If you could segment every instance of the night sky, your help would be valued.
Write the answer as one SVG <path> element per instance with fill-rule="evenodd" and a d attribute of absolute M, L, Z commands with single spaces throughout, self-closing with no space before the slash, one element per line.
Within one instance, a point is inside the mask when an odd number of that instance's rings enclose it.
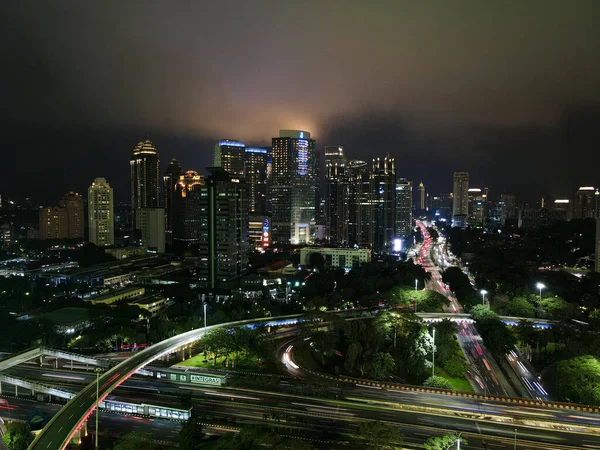
<path fill-rule="evenodd" d="M 533 200 L 540 196 L 572 196 L 578 185 L 600 184 L 600 0 L 454 1 L 351 0 L 243 1 L 17 1 L 0 2 L 0 87 L 0 124 L 3 139 L 0 168 L 0 190 L 18 198 L 28 195 L 40 203 L 56 203 L 66 190 L 84 191 L 96 176 L 105 176 L 114 187 L 117 199 L 128 198 L 128 160 L 136 142 L 149 136 L 160 152 L 163 169 L 173 156 L 186 167 L 201 170 L 210 163 L 214 142 L 222 138 L 238 139 L 252 145 L 267 145 L 280 128 L 298 128 L 311 131 L 320 150 L 325 145 L 343 145 L 349 158 L 370 158 L 387 152 L 396 157 L 398 175 L 423 182 L 432 193 L 452 191 L 452 171 L 470 171 L 473 186 L 489 186 L 494 196 L 505 190 Z"/>

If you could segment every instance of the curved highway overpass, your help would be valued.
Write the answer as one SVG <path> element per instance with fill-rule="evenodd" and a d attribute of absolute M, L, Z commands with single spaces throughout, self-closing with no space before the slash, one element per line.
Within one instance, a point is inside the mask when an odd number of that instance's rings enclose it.
<path fill-rule="evenodd" d="M 264 318 L 218 324 L 199 329 L 189 331 L 157 343 L 123 361 L 100 376 L 99 381 L 99 397 L 101 402 L 116 388 L 138 370 L 151 362 L 184 346 L 199 340 L 206 332 L 217 328 L 243 326 L 266 322 L 277 322 L 286 321 L 293 322 L 302 315 L 285 316 Z M 65 449 L 78 430 L 93 412 L 96 406 L 96 381 L 88 385 L 73 398 L 57 413 L 37 436 L 30 446 L 29 450 L 35 449 L 46 450 Z"/>

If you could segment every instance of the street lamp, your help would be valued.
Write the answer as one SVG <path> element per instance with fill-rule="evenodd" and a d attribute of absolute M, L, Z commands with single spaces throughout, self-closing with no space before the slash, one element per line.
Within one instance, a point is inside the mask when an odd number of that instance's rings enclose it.
<path fill-rule="evenodd" d="M 432 355 L 432 376 L 434 376 L 435 368 L 435 328 L 433 328 L 433 336 Z"/>
<path fill-rule="evenodd" d="M 419 290 L 418 289 L 418 279 L 415 279 L 415 291 Z"/>
<path fill-rule="evenodd" d="M 207 321 L 206 317 L 207 309 L 207 303 L 205 302 L 203 303 L 204 319 L 204 332 L 206 335 Z"/>
<path fill-rule="evenodd" d="M 485 305 L 485 296 L 488 292 L 485 290 L 481 290 L 480 292 L 482 295 L 482 304 Z"/>
<path fill-rule="evenodd" d="M 99 433 L 99 379 L 99 375 L 102 370 L 99 367 L 95 368 L 96 376 L 96 406 L 95 429 L 95 450 L 99 449 L 98 439 Z"/>
<path fill-rule="evenodd" d="M 541 283 L 537 283 L 536 287 L 539 289 L 539 300 L 541 303 L 542 299 L 542 289 L 545 289 L 546 287 L 543 283 L 539 282 Z"/>
<path fill-rule="evenodd" d="M 514 434 L 514 450 L 518 449 L 517 448 L 517 430 L 515 427 Z"/>

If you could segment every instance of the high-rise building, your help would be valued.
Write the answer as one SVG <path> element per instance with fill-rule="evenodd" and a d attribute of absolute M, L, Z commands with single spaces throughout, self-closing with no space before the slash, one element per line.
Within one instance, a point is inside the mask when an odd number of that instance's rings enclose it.
<path fill-rule="evenodd" d="M 434 216 L 439 219 L 448 221 L 452 218 L 452 213 L 453 193 L 443 193 L 431 197 L 431 203 L 430 208 Z"/>
<path fill-rule="evenodd" d="M 172 197 L 172 237 L 174 241 L 179 241 L 187 243 L 198 243 L 200 239 L 201 192 L 200 187 L 205 184 L 204 177 L 200 176 L 195 170 L 188 170 L 184 174 L 180 175 L 174 186 L 174 191 Z"/>
<path fill-rule="evenodd" d="M 553 203 L 553 207 L 551 213 L 552 221 L 568 221 L 571 219 L 572 215 L 571 200 L 562 198 L 564 199 L 555 199 Z"/>
<path fill-rule="evenodd" d="M 220 167 L 229 173 L 240 178 L 244 176 L 245 156 L 245 144 L 241 142 L 230 140 L 221 140 L 214 146 L 214 156 L 213 163 L 214 167 Z"/>
<path fill-rule="evenodd" d="M 181 164 L 174 158 L 170 162 L 163 176 L 163 203 L 165 211 L 165 224 L 166 242 L 170 244 L 172 242 L 173 214 L 172 204 L 176 186 L 183 171 Z"/>
<path fill-rule="evenodd" d="M 405 178 L 399 178 L 396 187 L 396 230 L 395 237 L 399 238 L 402 237 L 410 236 L 412 232 L 412 183 Z"/>
<path fill-rule="evenodd" d="M 487 198 L 480 188 L 468 188 L 469 210 L 467 222 L 469 226 L 482 227 L 485 225 L 485 220 L 487 216 Z"/>
<path fill-rule="evenodd" d="M 505 205 L 503 201 L 493 201 L 495 202 L 488 201 L 487 204 L 488 205 L 487 212 L 487 219 L 485 223 L 485 229 L 488 231 L 495 231 L 500 229 L 504 227 L 506 218 Z"/>
<path fill-rule="evenodd" d="M 54 206 L 50 207 L 46 207 L 39 210 L 39 239 L 65 239 L 67 234 L 67 225 L 66 212 L 65 208 L 58 206 Z"/>
<path fill-rule="evenodd" d="M 326 196 L 324 204 L 325 212 L 325 238 L 329 244 L 343 245 L 348 242 L 348 192 L 349 186 L 346 162 L 343 151 L 343 147 L 337 147 L 327 146 L 325 149 L 325 161 L 326 169 L 325 176 Z"/>
<path fill-rule="evenodd" d="M 425 188 L 423 182 L 421 181 L 419 185 L 419 207 L 420 211 L 424 211 L 427 209 L 426 206 L 426 201 Z"/>
<path fill-rule="evenodd" d="M 247 147 L 245 150 L 245 163 L 244 170 L 246 179 L 246 183 L 248 191 L 248 202 L 249 214 L 254 215 L 265 215 L 267 211 L 267 192 L 266 188 L 267 178 L 267 168 L 268 152 L 266 148 L 253 148 Z"/>
<path fill-rule="evenodd" d="M 135 210 L 141 208 L 158 208 L 160 204 L 159 154 L 150 140 L 146 140 L 137 144 L 134 149 L 130 161 L 130 191 L 131 195 L 132 227 L 133 231 L 139 229 L 135 221 L 136 215 Z"/>
<path fill-rule="evenodd" d="M 504 193 L 500 195 L 500 201 L 504 202 L 505 206 L 505 211 L 506 219 L 517 219 L 517 206 L 516 199 L 515 195 Z"/>
<path fill-rule="evenodd" d="M 210 174 L 206 179 L 204 185 L 200 186 L 201 195 L 200 232 L 199 254 L 201 261 L 199 268 L 199 283 L 203 286 L 210 289 L 231 289 L 238 286 L 240 276 L 246 275 L 248 268 L 248 218 L 247 191 L 244 179 L 235 177 L 221 168 L 207 168 Z"/>
<path fill-rule="evenodd" d="M 468 172 L 454 172 L 453 189 L 453 226 L 464 226 L 468 213 L 468 208 L 469 200 L 468 196 L 469 184 L 469 176 Z"/>
<path fill-rule="evenodd" d="M 373 249 L 374 217 L 374 196 L 372 180 L 372 173 L 369 169 L 368 165 L 365 161 L 353 160 L 347 163 L 349 185 L 348 192 L 348 243 L 350 247 L 366 248 Z"/>
<path fill-rule="evenodd" d="M 165 221 L 165 214 L 163 208 L 136 208 L 136 226 L 140 233 L 140 238 L 142 246 L 146 247 L 146 251 L 153 253 L 165 253 L 165 231 L 164 227 Z"/>
<path fill-rule="evenodd" d="M 272 215 L 272 235 L 274 243 L 291 243 L 295 244 L 311 242 L 311 230 L 315 223 L 315 196 L 317 181 L 315 165 L 316 161 L 315 141 L 311 138 L 309 132 L 297 130 L 281 130 L 279 136 L 272 139 L 272 170 L 270 191 L 269 196 Z"/>
<path fill-rule="evenodd" d="M 96 178 L 88 190 L 88 210 L 89 232 L 89 241 L 98 246 L 109 246 L 114 244 L 114 211 L 113 190 L 104 178 Z"/>
<path fill-rule="evenodd" d="M 79 194 L 74 192 L 68 192 L 63 198 L 59 204 L 59 206 L 65 209 L 66 219 L 66 238 L 71 239 L 83 239 L 84 237 L 85 222 L 84 201 L 83 197 Z"/>
<path fill-rule="evenodd" d="M 374 224 L 373 237 L 373 252 L 377 254 L 389 253 L 392 249 L 392 244 L 395 236 L 396 220 L 395 210 L 396 202 L 395 198 L 396 186 L 395 159 L 388 156 L 382 159 L 378 158 L 373 159 L 372 182 Z"/>
<path fill-rule="evenodd" d="M 594 218 L 596 217 L 595 204 L 595 188 L 592 186 L 584 186 L 580 187 L 576 193 L 574 204 L 574 209 L 573 218 L 577 219 Z"/>

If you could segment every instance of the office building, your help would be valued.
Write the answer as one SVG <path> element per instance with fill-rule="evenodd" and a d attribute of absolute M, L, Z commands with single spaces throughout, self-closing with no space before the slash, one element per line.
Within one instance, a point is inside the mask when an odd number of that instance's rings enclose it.
<path fill-rule="evenodd" d="M 485 225 L 485 229 L 488 231 L 497 231 L 505 226 L 506 214 L 506 206 L 503 201 L 493 201 L 495 202 L 488 201 L 487 215 L 487 219 Z"/>
<path fill-rule="evenodd" d="M 575 219 L 596 218 L 595 203 L 595 188 L 591 186 L 584 186 L 579 188 L 577 192 L 576 192 L 573 211 L 573 218 Z"/>
<path fill-rule="evenodd" d="M 323 207 L 325 211 L 325 238 L 328 243 L 336 245 L 345 245 L 348 241 L 348 194 L 349 184 L 345 158 L 342 147 L 334 146 L 336 147 L 329 146 L 325 148 L 325 178 L 326 196 Z"/>
<path fill-rule="evenodd" d="M 426 200 L 425 189 L 423 182 L 421 181 L 419 185 L 419 208 L 421 212 L 423 212 L 427 210 Z"/>
<path fill-rule="evenodd" d="M 248 220 L 248 239 L 250 247 L 256 250 L 261 251 L 270 247 L 271 240 L 270 235 L 270 221 L 268 217 L 262 216 L 250 216 Z"/>
<path fill-rule="evenodd" d="M 340 267 L 347 270 L 360 268 L 359 267 L 363 264 L 371 261 L 371 249 L 337 248 L 310 247 L 304 247 L 300 249 L 300 265 L 304 266 L 309 263 L 311 254 L 318 253 L 323 256 L 325 263 L 325 267 Z"/>
<path fill-rule="evenodd" d="M 353 160 L 347 163 L 349 185 L 348 192 L 348 243 L 350 247 L 365 248 L 373 249 L 374 215 L 374 197 L 372 179 L 372 173 L 369 169 L 368 165 L 365 161 Z"/>
<path fill-rule="evenodd" d="M 173 209 L 172 204 L 176 186 L 183 171 L 181 164 L 174 158 L 170 162 L 163 176 L 163 204 L 165 211 L 165 224 L 166 242 L 170 244 L 172 241 L 173 217 Z"/>
<path fill-rule="evenodd" d="M 469 181 L 469 176 L 468 172 L 455 172 L 453 179 L 453 226 L 464 227 L 468 213 L 469 197 L 468 199 Z"/>
<path fill-rule="evenodd" d="M 412 233 L 412 183 L 405 178 L 400 178 L 396 184 L 396 225 L 395 238 L 400 238 L 410 236 Z"/>
<path fill-rule="evenodd" d="M 195 170 L 188 170 L 184 174 L 180 175 L 174 186 L 174 191 L 172 197 L 172 240 L 190 244 L 198 243 L 200 239 L 201 193 L 200 187 L 205 184 L 204 177 L 200 176 Z"/>
<path fill-rule="evenodd" d="M 113 190 L 105 178 L 96 178 L 88 190 L 88 212 L 89 234 L 89 242 L 93 243 L 98 246 L 109 246 L 114 244 L 114 209 Z"/>
<path fill-rule="evenodd" d="M 515 195 L 504 193 L 500 195 L 500 201 L 504 202 L 505 206 L 505 213 L 506 219 L 516 219 L 518 214 L 517 210 L 517 206 L 516 199 Z"/>
<path fill-rule="evenodd" d="M 272 216 L 272 231 L 273 243 L 285 244 L 289 243 L 296 244 L 309 243 L 311 239 L 311 230 L 315 224 L 315 201 L 317 180 L 316 173 L 316 159 L 315 142 L 310 136 L 309 132 L 297 130 L 281 130 L 279 136 L 272 139 L 272 166 L 271 183 L 269 197 Z"/>
<path fill-rule="evenodd" d="M 210 174 L 205 180 L 205 184 L 199 187 L 201 194 L 201 201 L 199 254 L 201 262 L 198 269 L 200 285 L 211 290 L 218 289 L 233 289 L 239 285 L 239 279 L 247 273 L 248 267 L 248 217 L 247 190 L 244 179 L 235 177 L 221 168 L 207 168 Z"/>
<path fill-rule="evenodd" d="M 136 215 L 136 209 L 143 208 L 158 208 L 160 204 L 159 154 L 150 140 L 146 140 L 137 144 L 134 149 L 130 161 L 130 188 L 131 200 L 132 222 L 132 232 L 139 229 L 135 221 Z"/>
<path fill-rule="evenodd" d="M 553 221 L 567 221 L 571 220 L 572 216 L 572 209 L 571 200 L 562 198 L 564 199 L 554 199 L 553 206 L 551 214 Z"/>
<path fill-rule="evenodd" d="M 244 170 L 246 179 L 246 183 L 248 191 L 248 206 L 250 215 L 265 215 L 267 211 L 267 189 L 267 168 L 268 152 L 266 148 L 251 148 L 249 147 L 245 149 L 245 161 Z"/>
<path fill-rule="evenodd" d="M 453 203 L 453 193 L 443 193 L 431 197 L 430 209 L 433 214 L 437 219 L 447 221 L 451 220 L 452 215 Z"/>
<path fill-rule="evenodd" d="M 136 224 L 142 246 L 150 253 L 165 253 L 165 214 L 163 208 L 136 208 Z"/>
<path fill-rule="evenodd" d="M 84 205 L 84 199 L 80 194 L 73 192 L 68 192 L 63 198 L 58 205 L 65 209 L 66 219 L 66 238 L 71 239 L 83 239 L 84 237 L 85 218 Z"/>
<path fill-rule="evenodd" d="M 373 232 L 373 251 L 377 254 L 390 253 L 395 235 L 396 222 L 395 205 L 396 184 L 395 159 L 388 156 L 382 159 L 378 158 L 373 159 L 373 166 L 371 178 L 372 182 L 373 206 L 374 227 Z"/>
<path fill-rule="evenodd" d="M 468 191 L 468 200 L 469 209 L 467 222 L 469 226 L 478 227 L 483 227 L 485 224 L 485 219 L 487 216 L 487 197 L 480 188 L 470 188 Z"/>
<path fill-rule="evenodd" d="M 245 144 L 241 142 L 230 140 L 221 140 L 215 145 L 214 150 L 213 167 L 220 167 L 234 176 L 239 177 L 244 177 L 245 153 Z"/>

